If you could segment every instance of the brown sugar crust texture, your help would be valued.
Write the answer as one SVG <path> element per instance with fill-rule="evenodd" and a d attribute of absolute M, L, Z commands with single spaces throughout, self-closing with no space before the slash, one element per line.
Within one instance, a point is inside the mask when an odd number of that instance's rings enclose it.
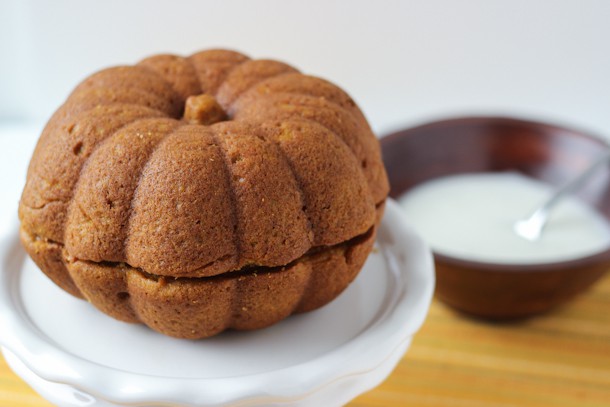
<path fill-rule="evenodd" d="M 275 323 L 293 313 L 314 310 L 335 299 L 357 275 L 372 247 L 389 188 L 377 141 L 360 110 L 345 92 L 323 79 L 305 75 L 285 63 L 269 60 L 254 60 L 233 51 L 211 50 L 184 57 L 169 55 L 155 55 L 134 65 L 109 68 L 84 79 L 48 122 L 33 154 L 19 208 L 22 243 L 33 260 L 55 283 L 73 295 L 87 300 L 103 312 L 126 322 L 140 322 L 164 334 L 186 338 L 206 338 L 227 329 L 258 329 Z"/>

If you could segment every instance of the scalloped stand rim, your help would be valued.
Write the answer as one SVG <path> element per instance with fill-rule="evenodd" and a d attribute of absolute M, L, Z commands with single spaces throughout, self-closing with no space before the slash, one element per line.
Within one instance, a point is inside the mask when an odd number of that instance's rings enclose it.
<path fill-rule="evenodd" d="M 378 250 L 370 256 L 359 276 L 338 299 L 319 310 L 291 317 L 272 327 L 254 332 L 229 332 L 213 338 L 197 341 L 181 340 L 165 337 L 139 325 L 130 325 L 111 319 L 84 302 L 70 297 L 45 278 L 30 261 L 14 261 L 15 250 L 10 239 L 1 248 L 3 265 L 14 278 L 0 278 L 0 292 L 9 290 L 4 302 L 0 297 L 0 311 L 9 305 L 13 314 L 3 318 L 0 312 L 0 326 L 15 324 L 14 337 L 0 333 L 0 344 L 17 373 L 48 398 L 59 397 L 55 381 L 69 383 L 67 387 L 79 393 L 67 392 L 71 400 L 52 400 L 68 406 L 90 405 L 103 406 L 155 401 L 146 395 L 134 395 L 112 387 L 126 378 L 136 387 L 165 383 L 174 388 L 165 390 L 173 405 L 252 405 L 293 400 L 290 405 L 339 405 L 380 383 L 391 371 L 408 347 L 412 336 L 423 323 L 432 295 L 434 280 L 431 252 L 407 227 L 395 202 L 389 202 L 378 240 Z M 70 380 L 70 375 L 88 375 L 103 375 L 107 383 L 88 387 L 80 378 Z M 190 383 L 204 383 L 211 393 L 189 399 Z M 42 351 L 60 372 L 49 373 L 49 367 L 36 358 Z M 53 303 L 54 313 L 49 317 L 48 303 Z M 98 399 L 89 400 L 87 393 L 96 394 Z M 290 380 L 301 376 L 297 387 Z M 231 386 L 231 395 L 227 397 L 227 386 Z M 347 313 L 353 318 L 340 318 Z M 115 401 L 108 405 L 103 399 Z"/>

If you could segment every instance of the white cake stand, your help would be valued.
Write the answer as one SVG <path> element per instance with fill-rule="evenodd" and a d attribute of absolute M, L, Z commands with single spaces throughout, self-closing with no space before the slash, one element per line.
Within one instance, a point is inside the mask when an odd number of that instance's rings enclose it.
<path fill-rule="evenodd" d="M 227 332 L 212 338 L 196 341 L 173 339 L 156 333 L 143 326 L 118 322 L 95 310 L 90 304 L 72 297 L 51 283 L 26 256 L 18 241 L 16 226 L 0 243 L 0 344 L 7 361 L 14 371 L 50 402 L 63 406 L 339 406 L 381 383 L 391 372 L 406 351 L 414 334 L 424 321 L 432 297 L 434 282 L 433 260 L 429 249 L 407 226 L 397 205 L 389 200 L 378 236 L 377 246 L 358 277 L 338 299 L 314 312 L 293 316 L 271 328 L 250 332 Z"/>

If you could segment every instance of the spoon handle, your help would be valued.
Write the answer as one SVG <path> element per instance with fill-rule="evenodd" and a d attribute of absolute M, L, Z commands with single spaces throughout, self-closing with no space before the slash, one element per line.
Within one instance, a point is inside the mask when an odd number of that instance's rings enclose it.
<path fill-rule="evenodd" d="M 553 206 L 567 194 L 576 190 L 582 186 L 588 179 L 591 175 L 597 171 L 600 166 L 607 164 L 610 160 L 610 148 L 592 163 L 587 169 L 555 191 L 552 196 L 537 209 L 526 219 L 517 221 L 513 226 L 515 233 L 525 239 L 532 241 L 537 241 L 548 219 L 549 213 Z"/>
<path fill-rule="evenodd" d="M 557 202 L 567 194 L 579 189 L 597 169 L 610 161 L 610 149 L 600 156 L 584 171 L 574 178 L 570 180 L 561 187 L 556 190 L 552 197 L 539 208 L 538 211 L 542 210 L 546 212 L 552 208 Z"/>

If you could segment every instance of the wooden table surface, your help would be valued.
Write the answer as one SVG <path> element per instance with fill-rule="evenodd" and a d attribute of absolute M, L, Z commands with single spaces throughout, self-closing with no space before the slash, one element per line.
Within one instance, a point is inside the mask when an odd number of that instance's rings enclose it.
<path fill-rule="evenodd" d="M 350 403 L 349 407 L 438 406 L 476 407 L 487 406 L 507 407 L 512 406 L 547 406 L 610 407 L 610 272 L 589 291 L 568 305 L 546 315 L 515 323 L 491 324 L 464 317 L 436 301 L 432 305 L 429 315 L 422 329 L 415 338 L 411 348 L 392 374 L 382 385 Z M 9 370 L 5 362 L 0 357 L 0 407 L 50 406 Z"/>

